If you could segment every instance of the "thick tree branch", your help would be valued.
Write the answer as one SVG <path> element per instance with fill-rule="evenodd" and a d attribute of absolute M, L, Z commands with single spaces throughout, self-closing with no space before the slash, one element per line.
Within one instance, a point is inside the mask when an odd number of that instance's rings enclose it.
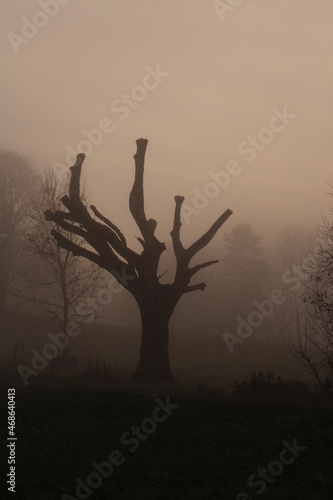
<path fill-rule="evenodd" d="M 95 225 L 95 230 L 99 235 L 103 235 L 114 251 L 118 253 L 122 257 L 133 267 L 138 266 L 140 259 L 140 255 L 126 246 L 110 228 L 99 223 L 95 221 L 93 221 Z"/>
<path fill-rule="evenodd" d="M 108 219 L 100 213 L 94 205 L 91 205 L 90 207 L 94 214 L 103 222 L 116 233 L 120 240 L 124 245 L 127 245 L 126 239 L 118 227 L 114 224 Z"/>
<path fill-rule="evenodd" d="M 215 235 L 218 230 L 233 212 L 230 210 L 225 211 L 215 222 L 208 231 L 189 247 L 185 249 L 182 244 L 180 238 L 181 220 L 180 222 L 181 209 L 184 198 L 180 196 L 176 196 L 175 199 L 176 204 L 174 218 L 174 225 L 171 234 L 175 256 L 177 261 L 177 267 L 174 282 L 175 287 L 184 286 L 184 294 L 188 291 L 192 291 L 192 289 L 188 290 L 189 283 L 193 275 L 201 269 L 209 266 L 218 262 L 217 260 L 205 262 L 205 263 L 189 268 L 189 264 L 194 255 L 208 244 Z M 198 289 L 195 284 L 195 289 Z"/>
<path fill-rule="evenodd" d="M 152 235 L 148 227 L 144 207 L 144 199 L 143 182 L 144 168 L 145 154 L 148 142 L 148 140 L 141 138 L 136 141 L 137 151 L 134 156 L 135 164 L 135 179 L 129 198 L 129 203 L 130 211 L 142 234 L 145 240 L 148 241 Z"/>
<path fill-rule="evenodd" d="M 185 198 L 182 196 L 175 196 L 175 202 L 174 223 L 173 228 L 170 234 L 172 238 L 174 252 L 177 259 L 181 258 L 184 254 L 184 248 L 181 242 L 180 237 L 181 220 L 180 219 L 181 209 L 183 202 Z"/>
<path fill-rule="evenodd" d="M 146 246 L 145 241 L 141 238 L 137 236 L 135 236 L 135 237 L 140 243 L 145 250 Z"/>
<path fill-rule="evenodd" d="M 100 254 L 101 257 L 104 258 L 105 262 L 109 261 L 115 269 L 119 272 L 125 267 L 126 267 L 128 271 L 133 271 L 133 265 L 127 268 L 127 263 L 121 261 L 107 243 L 108 239 L 108 231 L 110 231 L 113 238 L 117 238 L 109 228 L 98 223 L 89 218 L 87 221 L 87 230 L 77 226 L 70 224 L 62 219 L 58 211 L 54 214 L 48 210 L 45 213 L 46 220 L 50 220 L 57 223 L 61 227 L 70 233 L 76 234 L 81 237 Z M 125 259 L 128 256 L 126 252 Z M 117 241 L 115 246 L 117 248 Z"/>
<path fill-rule="evenodd" d="M 188 285 L 184 287 L 183 292 L 186 293 L 192 292 L 195 291 L 204 291 L 206 287 L 206 283 L 202 282 L 203 283 L 200 283 L 192 285 Z"/>
<path fill-rule="evenodd" d="M 124 270 L 128 273 L 135 274 L 135 267 L 140 256 L 135 252 L 127 248 L 125 239 L 119 229 L 107 219 L 94 207 L 94 212 L 106 225 L 101 224 L 92 218 L 80 198 L 80 178 L 82 165 L 85 155 L 80 153 L 77 157 L 75 165 L 70 168 L 71 172 L 71 176 L 69 190 L 69 196 L 65 195 L 61 199 L 66 208 L 68 209 L 70 216 L 66 212 L 58 211 L 54 214 L 47 210 L 45 214 L 46 219 L 54 221 L 61 227 L 70 233 L 76 234 L 84 239 L 91 247 L 95 249 L 100 259 L 98 260 L 100 267 L 107 269 L 111 272 L 115 271 L 120 275 Z M 70 247 L 75 251 L 96 263 L 96 258 L 94 253 L 84 249 L 80 251 L 76 248 Z M 67 250 L 71 242 L 63 236 L 59 238 L 59 235 L 57 240 L 62 246 L 66 245 Z M 67 218 L 77 222 L 80 226 L 70 224 L 63 219 Z M 124 258 L 127 262 L 122 261 L 117 254 Z"/>
<path fill-rule="evenodd" d="M 88 234 L 85 230 L 78 226 L 76 226 L 65 221 L 59 212 L 53 213 L 49 210 L 45 210 L 45 219 L 48 221 L 52 221 L 54 222 L 67 231 L 71 233 L 73 233 L 85 239 L 87 238 Z"/>
<path fill-rule="evenodd" d="M 78 222 L 74 216 L 71 213 L 59 210 L 57 210 L 57 214 L 64 219 L 70 220 L 74 222 Z"/>
<path fill-rule="evenodd" d="M 71 175 L 69 187 L 69 197 L 72 202 L 80 208 L 85 208 L 80 198 L 80 180 L 82 165 L 85 158 L 85 153 L 81 153 L 76 156 L 76 161 L 74 165 L 70 167 Z"/>
<path fill-rule="evenodd" d="M 144 204 L 143 179 L 144 169 L 145 154 L 148 141 L 141 138 L 136 141 L 137 151 L 134 156 L 135 164 L 135 180 L 129 198 L 129 205 L 130 211 L 137 225 L 141 232 L 143 239 L 139 239 L 144 248 L 141 257 L 141 261 L 142 265 L 140 271 L 140 276 L 145 280 L 150 280 L 158 283 L 156 274 L 160 257 L 162 253 L 166 248 L 165 244 L 159 241 L 154 234 L 157 224 L 154 219 L 147 220 L 145 215 Z"/>
<path fill-rule="evenodd" d="M 65 237 L 56 230 L 52 230 L 51 233 L 56 240 L 59 246 L 63 249 L 71 251 L 75 256 L 80 256 L 84 257 L 103 268 L 108 269 L 108 267 L 104 265 L 103 258 L 102 260 L 101 256 L 84 248 L 72 242 Z"/>
<path fill-rule="evenodd" d="M 196 265 L 191 268 L 188 269 L 189 273 L 189 274 L 191 277 L 195 274 L 200 270 L 207 267 L 217 263 L 220 261 L 218 260 L 211 260 L 213 261 L 208 261 L 204 263 Z"/>
<path fill-rule="evenodd" d="M 66 195 L 64 195 L 61 199 L 62 202 L 69 211 L 73 216 L 78 223 L 82 224 L 86 224 L 93 220 L 88 211 L 84 205 L 80 206 L 76 203 L 75 203 Z"/>
<path fill-rule="evenodd" d="M 147 220 L 146 217 L 144 207 L 144 200 L 143 179 L 145 155 L 148 139 L 141 139 L 136 140 L 137 147 L 137 151 L 134 156 L 135 164 L 135 179 L 129 198 L 129 203 L 130 211 L 134 219 L 137 224 L 146 243 L 160 250 L 160 254 L 166 248 L 164 243 L 161 243 L 154 235 L 157 223 L 154 219 Z"/>
<path fill-rule="evenodd" d="M 111 259 L 110 255 L 108 259 L 103 258 L 103 256 L 97 254 L 79 245 L 72 242 L 66 238 L 61 234 L 55 230 L 52 230 L 51 234 L 52 234 L 58 243 L 59 247 L 71 251 L 74 255 L 83 257 L 87 259 L 108 271 L 115 277 L 120 284 L 124 285 L 123 280 L 123 272 L 127 273 L 132 276 L 136 276 L 131 273 L 131 268 L 125 265 L 115 256 Z M 136 285 L 134 281 L 130 281 L 126 286 L 129 290 L 134 289 Z"/>
<path fill-rule="evenodd" d="M 218 230 L 226 221 L 233 213 L 229 208 L 218 218 L 208 231 L 189 247 L 186 251 L 188 258 L 191 259 L 196 253 L 209 244 L 209 243 L 215 235 Z"/>

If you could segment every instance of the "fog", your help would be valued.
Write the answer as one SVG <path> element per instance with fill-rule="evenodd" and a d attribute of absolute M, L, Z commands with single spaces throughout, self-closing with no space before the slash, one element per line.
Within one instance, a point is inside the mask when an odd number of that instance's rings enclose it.
<path fill-rule="evenodd" d="M 184 231 L 189 239 L 229 206 L 234 212 L 232 223 L 247 222 L 267 237 L 285 222 L 313 224 L 320 222 L 322 210 L 327 211 L 330 199 L 324 194 L 331 179 L 331 135 L 332 35 L 330 23 L 333 7 L 329 0 L 320 2 L 320 8 L 310 0 L 252 1 L 243 3 L 220 19 L 213 2 L 165 1 L 80 2 L 72 0 L 59 7 L 59 12 L 26 43 L 8 40 L 8 32 L 20 35 L 24 24 L 23 17 L 31 20 L 40 7 L 35 1 L 1 3 L 2 67 L 2 109 L 1 134 L 3 146 L 29 156 L 40 169 L 55 161 L 66 165 L 66 147 L 75 148 L 85 138 L 81 131 L 95 129 L 103 118 L 111 118 L 115 127 L 87 157 L 84 168 L 91 197 L 103 212 L 113 216 L 130 236 L 135 229 L 128 214 L 128 195 L 133 177 L 134 140 L 142 136 L 149 139 L 145 178 L 147 212 L 159 222 L 159 235 L 167 237 L 172 223 L 173 195 L 182 194 L 191 205 L 194 187 L 201 191 L 210 180 L 209 172 L 223 170 L 229 160 L 237 160 L 243 169 L 200 214 L 194 215 Z M 249 155 L 238 154 L 239 145 L 268 125 L 275 109 L 284 109 L 297 116 L 249 163 Z M 112 102 L 142 83 L 147 66 L 169 74 L 122 120 L 123 115 L 111 110 Z"/>
<path fill-rule="evenodd" d="M 2 78 L 0 84 L 2 99 L 0 128 L 2 149 L 14 151 L 25 157 L 42 173 L 48 165 L 56 167 L 60 179 L 68 167 L 74 163 L 76 154 L 84 152 L 83 176 L 90 201 L 122 230 L 133 248 L 139 252 L 138 231 L 129 211 L 128 196 L 133 184 L 135 143 L 138 138 L 148 138 L 144 182 L 146 215 L 158 221 L 156 236 L 165 242 L 170 255 L 162 258 L 161 272 L 171 267 L 162 282 L 171 282 L 173 261 L 170 233 L 173 223 L 175 194 L 185 196 L 182 220 L 182 239 L 186 247 L 201 235 L 228 208 L 234 212 L 204 252 L 206 259 L 219 259 L 225 252 L 224 235 L 240 224 L 248 224 L 261 239 L 262 255 L 269 261 L 270 271 L 277 265 L 272 256 L 275 243 L 285 231 L 303 227 L 313 248 L 316 226 L 329 214 L 332 200 L 327 194 L 332 178 L 331 158 L 332 152 L 331 125 L 333 121 L 332 93 L 333 67 L 332 1 L 328 0 L 250 0 L 223 12 L 222 2 L 180 0 L 64 1 L 45 7 L 48 2 L 2 0 L 0 8 Z M 221 335 L 227 326 L 221 327 L 221 318 L 228 308 L 229 328 L 242 311 L 219 305 L 228 295 L 223 280 L 224 267 L 219 264 L 215 270 L 200 271 L 207 286 L 206 292 L 186 297 L 175 313 L 174 329 L 183 332 L 204 331 Z M 138 328 L 139 312 L 124 294 L 117 298 L 96 322 Z M 301 243 L 303 258 L 309 248 L 303 239 Z M 290 267 L 286 260 L 280 275 Z M 221 283 L 215 284 L 216 276 L 221 276 Z M 266 281 L 264 294 L 271 289 Z"/>
<path fill-rule="evenodd" d="M 270 499 L 332 499 L 333 341 L 333 180 L 332 160 L 333 86 L 333 1 L 327 0 L 0 0 L 1 73 L 0 160 L 0 405 L 5 418 L 7 460 L 1 461 L 7 490 L 26 500 L 65 499 L 250 499 L 262 494 Z"/>

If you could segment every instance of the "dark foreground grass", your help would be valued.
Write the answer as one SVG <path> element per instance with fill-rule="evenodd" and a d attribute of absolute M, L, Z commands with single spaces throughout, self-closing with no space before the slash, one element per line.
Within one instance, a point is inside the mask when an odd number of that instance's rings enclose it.
<path fill-rule="evenodd" d="M 162 401 L 166 400 L 166 392 L 144 395 L 121 391 L 90 391 L 34 387 L 18 388 L 16 397 L 17 455 L 16 472 L 17 476 L 16 495 L 3 491 L 0 497 L 30 500 L 61 499 L 64 493 L 76 499 L 76 478 L 80 478 L 85 482 L 88 475 L 94 471 L 92 463 L 106 461 L 113 450 L 118 449 L 125 459 L 123 464 L 115 468 L 110 478 L 104 480 L 99 488 L 94 489 L 88 498 L 103 500 L 155 500 L 246 499 L 238 493 L 247 492 L 250 499 L 303 500 L 333 499 L 333 406 L 325 401 L 290 402 L 252 401 L 220 397 L 212 393 L 182 393 L 174 391 L 169 400 L 180 405 L 165 422 L 157 424 L 157 429 L 134 451 L 120 442 L 121 435 L 151 416 L 156 405 L 155 399 L 158 395 Z M 278 458 L 285 439 L 290 445 L 296 439 L 297 445 L 306 447 L 291 465 L 285 465 L 282 473 L 258 496 L 256 488 L 247 486 L 247 478 Z M 1 433 L 6 438 L 6 403 L 7 387 L 3 387 Z M 2 489 L 7 471 L 6 453 L 1 453 Z"/>

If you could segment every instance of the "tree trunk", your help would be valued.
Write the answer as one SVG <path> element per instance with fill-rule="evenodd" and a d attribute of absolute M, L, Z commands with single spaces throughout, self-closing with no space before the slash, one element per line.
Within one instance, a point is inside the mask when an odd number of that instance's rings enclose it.
<path fill-rule="evenodd" d="M 168 348 L 169 332 L 169 321 L 171 316 L 159 308 L 152 306 L 151 308 L 147 307 L 140 307 L 142 330 L 141 346 L 139 363 L 133 378 L 133 380 L 140 382 L 157 382 L 170 383 L 174 382 L 170 369 Z"/>

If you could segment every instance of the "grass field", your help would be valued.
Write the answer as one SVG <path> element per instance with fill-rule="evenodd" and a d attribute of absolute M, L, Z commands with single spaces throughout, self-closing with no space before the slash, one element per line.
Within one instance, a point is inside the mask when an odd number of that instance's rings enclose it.
<path fill-rule="evenodd" d="M 250 338 L 233 356 L 228 352 L 221 336 L 193 335 L 172 332 L 170 342 L 170 357 L 176 384 L 167 388 L 133 386 L 129 379 L 137 363 L 140 337 L 137 330 L 98 324 L 82 326 L 82 332 L 71 345 L 71 354 L 78 357 L 78 368 L 61 370 L 49 364 L 25 386 L 16 368 L 19 362 L 31 366 L 31 349 L 42 350 L 47 340 L 47 330 L 36 327 L 22 318 L 8 318 L 2 329 L 3 354 L 0 366 L 2 420 L 1 436 L 7 437 L 7 391 L 9 387 L 16 387 L 16 495 L 10 495 L 3 480 L 0 498 L 14 498 L 25 500 L 78 499 L 115 500 L 230 500 L 268 499 L 285 500 L 317 500 L 333 498 L 333 403 L 330 393 L 319 396 L 297 379 L 302 373 L 284 345 Z M 257 374 L 251 381 L 236 384 L 232 393 L 233 379 L 244 380 L 253 370 L 274 371 L 282 380 Z M 1 453 L 2 478 L 8 473 L 7 454 Z M 172 405 L 180 405 L 169 413 L 162 413 L 169 396 Z"/>
<path fill-rule="evenodd" d="M 238 345 L 233 354 L 230 353 L 221 335 L 214 335 L 204 331 L 200 333 L 180 332 L 171 330 L 169 352 L 172 371 L 177 381 L 196 387 L 199 382 L 213 389 L 230 389 L 234 378 L 242 379 L 248 376 L 253 370 L 272 371 L 286 379 L 291 378 L 311 379 L 311 375 L 305 371 L 301 364 L 292 357 L 285 344 L 257 339 L 255 335 L 245 341 L 243 345 Z M 88 372 L 90 379 L 94 373 L 97 384 L 103 381 L 102 367 L 107 367 L 109 379 L 130 379 L 138 363 L 140 344 L 140 331 L 132 328 L 95 323 L 80 323 L 81 333 L 70 342 L 70 355 L 78 357 L 78 365 L 76 370 L 57 370 L 50 362 L 46 368 L 41 371 L 39 377 L 48 377 L 51 372 L 54 376 L 76 378 Z M 36 323 L 41 322 L 39 318 L 32 318 L 17 315 L 13 316 L 8 315 L 7 322 L 0 326 L 0 351 L 1 355 L 0 366 L 16 370 L 17 365 L 21 363 L 29 367 L 32 360 L 32 349 L 42 352 L 43 347 L 50 341 L 47 335 L 50 330 L 46 327 L 36 327 Z M 53 334 L 58 331 L 53 327 Z"/>
<path fill-rule="evenodd" d="M 17 385 L 16 403 L 17 463 L 16 496 L 3 492 L 1 498 L 17 498 L 27 500 L 44 500 L 66 498 L 87 498 L 103 500 L 158 500 L 269 499 L 316 500 L 333 498 L 333 404 L 313 396 L 298 399 L 296 395 L 273 401 L 261 397 L 252 399 L 220 395 L 203 389 L 189 392 L 173 388 L 145 390 L 146 394 L 139 394 L 140 388 L 129 390 L 87 390 Z M 77 478 L 85 482 L 94 469 L 92 462 L 100 463 L 109 460 L 110 453 L 118 449 L 124 462 L 115 466 L 110 477 L 102 480 L 100 485 L 76 496 Z M 247 484 L 249 476 L 258 473 L 258 468 L 270 470 L 272 461 L 278 460 L 286 442 L 290 445 L 296 440 L 297 445 L 306 449 L 299 452 L 293 463 L 285 464 L 277 476 L 268 475 L 269 482 L 263 480 L 252 487 Z M 156 423 L 155 428 L 149 427 L 145 419 L 151 418 L 157 405 L 156 396 L 165 404 L 168 395 L 172 404 L 180 405 L 162 422 Z M 130 431 L 132 426 L 139 426 L 147 432 L 142 434 L 137 449 L 120 441 L 124 433 Z M 2 416 L 6 409 L 7 385 L 2 385 Z M 2 478 L 7 467 L 3 453 L 1 462 Z M 1 434 L 6 435 L 5 417 L 1 421 Z M 255 492 L 263 488 L 264 492 L 259 495 Z"/>

